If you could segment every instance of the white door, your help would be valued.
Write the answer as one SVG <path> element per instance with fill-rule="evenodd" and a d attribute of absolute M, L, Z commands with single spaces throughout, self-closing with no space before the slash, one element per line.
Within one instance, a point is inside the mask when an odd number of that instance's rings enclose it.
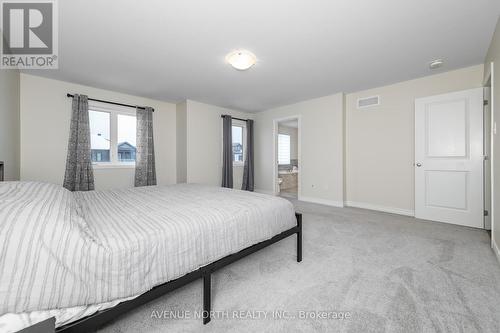
<path fill-rule="evenodd" d="M 425 219 L 450 223 L 479 228 L 483 228 L 483 88 L 474 89 L 418 99 L 415 102 L 415 217 Z"/>

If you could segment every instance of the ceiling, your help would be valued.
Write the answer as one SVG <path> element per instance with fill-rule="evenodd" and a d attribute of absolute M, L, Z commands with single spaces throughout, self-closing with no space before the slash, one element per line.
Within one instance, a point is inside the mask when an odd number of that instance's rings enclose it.
<path fill-rule="evenodd" d="M 500 10 L 500 0 L 335 0 L 316 1 L 296 0 L 260 0 L 248 1 L 226 0 L 197 1 L 191 0 L 114 0 L 59 0 L 60 70 L 28 71 L 32 74 L 173 102 L 189 99 L 244 111 L 257 111 L 339 92 L 350 92 L 432 74 L 427 63 L 436 58 L 444 58 L 445 65 L 439 72 L 482 63 L 488 48 Z M 226 54 L 235 48 L 245 48 L 256 54 L 259 62 L 249 70 L 244 72 L 234 70 L 224 60 Z"/>

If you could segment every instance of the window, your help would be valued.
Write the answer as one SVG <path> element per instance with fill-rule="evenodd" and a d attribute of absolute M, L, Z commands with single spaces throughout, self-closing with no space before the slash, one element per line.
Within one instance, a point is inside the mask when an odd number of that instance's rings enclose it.
<path fill-rule="evenodd" d="M 92 162 L 110 162 L 110 146 L 110 113 L 90 110 L 89 111 L 90 132 L 91 138 L 91 158 Z"/>
<path fill-rule="evenodd" d="M 233 121 L 232 130 L 232 137 L 233 159 L 233 165 L 240 166 L 244 164 L 244 152 L 246 144 L 246 124 L 243 122 Z"/>
<path fill-rule="evenodd" d="M 290 135 L 280 134 L 278 136 L 278 164 L 282 165 L 286 165 L 290 164 Z"/>
<path fill-rule="evenodd" d="M 136 155 L 136 118 L 135 111 L 126 110 L 121 108 L 114 109 L 107 107 L 93 105 L 89 105 L 89 117 L 91 140 L 91 159 L 94 164 L 102 167 L 113 166 L 134 166 Z"/>
<path fill-rule="evenodd" d="M 129 115 L 117 114 L 117 128 L 118 132 L 117 136 L 118 138 L 117 142 L 118 160 L 120 162 L 135 162 L 136 150 L 136 117 Z"/>

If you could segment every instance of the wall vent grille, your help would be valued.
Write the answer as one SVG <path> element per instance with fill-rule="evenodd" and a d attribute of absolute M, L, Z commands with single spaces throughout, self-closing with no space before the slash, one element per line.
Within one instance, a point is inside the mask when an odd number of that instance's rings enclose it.
<path fill-rule="evenodd" d="M 360 109 L 376 106 L 380 105 L 380 96 L 370 96 L 372 97 L 359 98 L 357 101 L 357 108 Z"/>

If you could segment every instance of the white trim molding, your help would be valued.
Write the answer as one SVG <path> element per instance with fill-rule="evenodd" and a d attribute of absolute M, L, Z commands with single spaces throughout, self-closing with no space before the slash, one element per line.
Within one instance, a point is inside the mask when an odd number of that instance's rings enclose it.
<path fill-rule="evenodd" d="M 275 196 L 274 192 L 269 190 L 259 189 L 254 189 L 254 192 L 264 194 Z"/>
<path fill-rule="evenodd" d="M 313 203 L 330 206 L 343 208 L 344 207 L 344 203 L 341 201 L 336 201 L 324 199 L 317 198 L 311 197 L 299 196 L 298 199 L 300 201 L 308 202 Z"/>
<path fill-rule="evenodd" d="M 366 203 L 357 202 L 349 201 L 345 201 L 345 206 L 365 209 L 379 211 L 389 213 L 414 217 L 415 213 L 414 210 L 410 210 L 398 208 L 382 206 Z"/>
<path fill-rule="evenodd" d="M 136 165 L 135 161 L 131 163 L 127 162 L 115 162 L 117 163 L 109 162 L 96 162 L 92 163 L 93 170 L 104 169 L 135 169 Z"/>
<path fill-rule="evenodd" d="M 496 123 L 495 115 L 496 105 L 494 90 L 496 87 L 495 77 L 494 74 L 495 70 L 495 66 L 494 62 L 491 62 L 489 67 L 490 71 L 489 75 L 490 85 L 490 110 L 491 118 L 490 120 L 491 124 L 490 137 L 491 135 L 490 144 L 490 151 L 491 157 L 490 155 L 491 166 L 490 164 L 491 175 L 490 179 L 491 185 L 491 194 L 490 198 L 491 202 L 491 239 L 492 247 L 494 246 L 496 251 L 497 259 L 498 257 L 500 262 L 499 250 L 496 244 L 495 233 L 496 217 L 495 204 L 495 186 L 494 188 L 496 174 L 495 170 L 497 167 L 494 162 L 495 160 L 494 152 L 496 148 L 495 141 L 495 136 L 494 127 Z"/>
<path fill-rule="evenodd" d="M 500 251 L 496 243 L 497 242 L 492 241 L 492 248 L 499 263 L 500 265 Z"/>

